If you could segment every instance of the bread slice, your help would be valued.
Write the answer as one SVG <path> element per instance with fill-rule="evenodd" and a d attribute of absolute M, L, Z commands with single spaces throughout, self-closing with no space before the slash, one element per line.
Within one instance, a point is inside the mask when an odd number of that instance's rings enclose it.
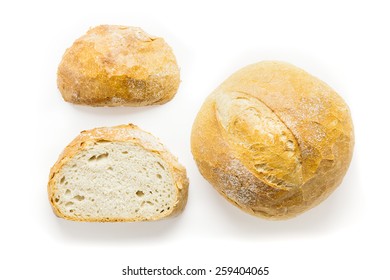
<path fill-rule="evenodd" d="M 67 220 L 97 222 L 123 222 L 156 220 L 179 214 L 184 208 L 187 200 L 188 188 L 188 181 L 185 168 L 179 164 L 176 158 L 161 144 L 157 138 L 133 125 L 129 124 L 113 127 L 105 127 L 84 131 L 69 144 L 51 169 L 48 187 L 49 200 L 56 215 Z"/>

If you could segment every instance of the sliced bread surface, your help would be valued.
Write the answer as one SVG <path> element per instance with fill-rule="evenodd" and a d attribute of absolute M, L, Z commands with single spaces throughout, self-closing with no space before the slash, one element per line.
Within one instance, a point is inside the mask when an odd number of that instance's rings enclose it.
<path fill-rule="evenodd" d="M 49 198 L 55 213 L 60 217 L 71 220 L 80 221 L 97 221 L 104 222 L 157 220 L 180 213 L 184 208 L 186 203 L 188 190 L 188 181 L 184 167 L 179 164 L 174 156 L 152 135 L 131 124 L 108 128 L 98 128 L 82 132 L 75 140 L 70 143 L 51 170 L 48 188 Z"/>

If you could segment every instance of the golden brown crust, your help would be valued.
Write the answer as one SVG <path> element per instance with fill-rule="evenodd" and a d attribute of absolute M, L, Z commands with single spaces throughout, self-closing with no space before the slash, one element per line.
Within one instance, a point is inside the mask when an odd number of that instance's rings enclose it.
<path fill-rule="evenodd" d="M 111 25 L 102 25 L 91 29 L 83 36 L 75 41 L 73 45 L 66 51 L 58 68 L 57 77 L 58 87 L 65 101 L 77 104 L 96 106 L 141 106 L 165 103 L 172 99 L 177 91 L 180 81 L 179 69 L 174 55 L 171 49 L 162 38 L 154 37 L 149 35 L 139 28 Z"/>
<path fill-rule="evenodd" d="M 248 66 L 236 72 L 217 88 L 205 101 L 194 123 L 191 140 L 193 155 L 203 176 L 228 200 L 245 211 L 254 215 L 271 219 L 284 219 L 293 217 L 313 207 L 325 199 L 341 182 L 351 160 L 354 142 L 353 127 L 348 107 L 338 94 L 323 82 L 300 69 L 286 63 L 266 61 Z"/>
<path fill-rule="evenodd" d="M 128 124 L 111 127 L 104 127 L 83 131 L 66 147 L 50 171 L 48 186 L 48 196 L 54 212 L 57 216 L 69 220 L 91 222 L 122 222 L 145 221 L 157 220 L 176 216 L 183 211 L 187 202 L 189 181 L 187 177 L 185 168 L 178 162 L 176 157 L 173 156 L 157 138 L 132 124 Z M 104 142 L 102 141 L 117 142 L 131 142 L 138 145 L 160 157 L 166 162 L 170 169 L 171 174 L 177 190 L 177 198 L 175 204 L 170 210 L 155 216 L 150 219 L 143 218 L 129 219 L 116 218 L 108 219 L 78 218 L 61 213 L 55 202 L 57 176 L 64 165 L 78 153 L 97 142 Z"/>

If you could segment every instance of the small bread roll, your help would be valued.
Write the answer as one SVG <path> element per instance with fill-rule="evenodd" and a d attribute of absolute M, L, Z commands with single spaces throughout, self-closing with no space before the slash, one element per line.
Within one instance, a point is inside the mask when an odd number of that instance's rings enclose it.
<path fill-rule="evenodd" d="M 185 169 L 157 138 L 133 125 L 129 124 L 112 127 L 105 127 L 84 131 L 68 145 L 52 168 L 49 176 L 48 191 L 49 199 L 55 214 L 62 218 L 75 221 L 98 222 L 124 222 L 157 220 L 175 216 L 182 212 L 187 202 L 188 190 L 188 181 Z"/>
<path fill-rule="evenodd" d="M 236 72 L 218 87 L 205 101 L 198 114 L 193 126 L 191 140 L 192 152 L 201 173 L 228 201 L 243 210 L 253 215 L 270 219 L 287 219 L 302 213 L 318 204 L 330 195 L 341 182 L 350 164 L 354 143 L 353 125 L 348 107 L 339 95 L 326 84 L 302 70 L 287 63 L 267 61 L 248 66 Z"/>
<path fill-rule="evenodd" d="M 163 39 L 149 35 L 139 28 L 113 25 L 102 25 L 91 29 L 83 36 L 75 41 L 73 45 L 66 51 L 58 68 L 57 79 L 58 87 L 65 101 L 77 104 L 96 106 L 140 106 L 166 103 L 173 98 L 179 86 L 180 80 L 179 69 L 173 52 Z"/>

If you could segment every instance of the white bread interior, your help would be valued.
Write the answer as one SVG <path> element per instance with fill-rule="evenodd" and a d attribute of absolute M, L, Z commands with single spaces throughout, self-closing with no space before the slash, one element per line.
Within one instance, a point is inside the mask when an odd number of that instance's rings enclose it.
<path fill-rule="evenodd" d="M 132 143 L 121 143 L 99 142 L 90 148 L 81 152 L 71 159 L 62 169 L 57 177 L 57 186 L 59 186 L 56 200 L 59 210 L 69 216 L 90 218 L 91 217 L 103 219 L 108 218 L 129 219 L 135 219 L 139 217 L 149 218 L 170 210 L 176 198 L 176 191 L 167 164 L 157 156 Z"/>

